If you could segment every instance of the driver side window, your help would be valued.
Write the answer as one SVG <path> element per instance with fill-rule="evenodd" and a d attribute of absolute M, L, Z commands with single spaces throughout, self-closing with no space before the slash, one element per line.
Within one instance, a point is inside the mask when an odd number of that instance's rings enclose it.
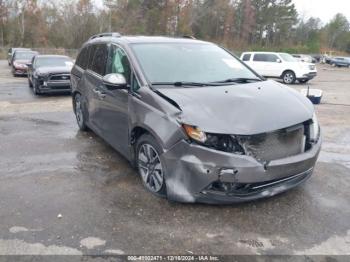
<path fill-rule="evenodd" d="M 122 74 L 125 78 L 128 85 L 131 85 L 131 67 L 128 59 L 124 51 L 120 48 L 114 45 L 112 45 L 109 57 L 109 64 L 108 73 L 117 73 Z"/>
<path fill-rule="evenodd" d="M 134 73 L 132 72 L 131 65 L 127 56 L 123 49 L 122 49 L 115 45 L 112 45 L 111 48 L 109 56 L 107 73 L 117 73 L 122 74 L 125 78 L 128 86 L 134 91 L 138 90 L 140 87 Z"/>

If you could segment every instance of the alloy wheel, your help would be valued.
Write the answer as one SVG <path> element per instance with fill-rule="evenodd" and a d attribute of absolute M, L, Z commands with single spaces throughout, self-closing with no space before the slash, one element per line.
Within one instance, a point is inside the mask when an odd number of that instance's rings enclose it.
<path fill-rule="evenodd" d="M 145 143 L 140 148 L 138 154 L 138 159 L 137 163 L 140 174 L 144 183 L 149 190 L 155 193 L 159 192 L 162 188 L 164 181 L 164 176 L 160 158 L 158 153 L 152 145 Z"/>
<path fill-rule="evenodd" d="M 291 84 L 293 82 L 294 78 L 294 77 L 292 73 L 286 73 L 284 76 L 284 82 L 287 84 Z"/>

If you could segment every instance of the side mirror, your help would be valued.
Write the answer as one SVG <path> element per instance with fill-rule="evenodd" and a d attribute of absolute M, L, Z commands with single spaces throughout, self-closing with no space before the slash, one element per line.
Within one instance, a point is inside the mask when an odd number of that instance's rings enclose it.
<path fill-rule="evenodd" d="M 282 63 L 282 60 L 278 58 L 279 59 L 276 59 L 277 64 L 278 63 Z"/>
<path fill-rule="evenodd" d="M 127 89 L 127 83 L 125 77 L 121 74 L 116 73 L 112 73 L 104 76 L 102 80 L 104 85 L 109 89 L 112 90 L 123 89 Z"/>

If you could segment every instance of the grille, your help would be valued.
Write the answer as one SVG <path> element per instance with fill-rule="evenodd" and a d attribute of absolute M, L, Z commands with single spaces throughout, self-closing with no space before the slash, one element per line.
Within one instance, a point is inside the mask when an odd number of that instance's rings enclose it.
<path fill-rule="evenodd" d="M 281 130 L 274 132 L 248 136 L 241 137 L 241 143 L 246 152 L 246 154 L 252 156 L 260 162 L 266 162 L 291 156 L 299 154 L 305 151 L 305 146 L 304 125 L 300 125 L 290 128 Z"/>
<path fill-rule="evenodd" d="M 51 75 L 49 80 L 52 81 L 66 81 L 70 80 L 70 75 L 64 74 L 58 74 L 54 75 Z"/>

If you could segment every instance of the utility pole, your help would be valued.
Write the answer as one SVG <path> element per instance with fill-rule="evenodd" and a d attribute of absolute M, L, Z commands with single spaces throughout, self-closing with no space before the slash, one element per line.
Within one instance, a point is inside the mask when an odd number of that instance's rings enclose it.
<path fill-rule="evenodd" d="M 104 2 L 105 6 L 107 6 L 109 10 L 109 18 L 108 31 L 111 32 L 112 32 L 112 12 L 114 8 L 115 10 L 118 6 L 118 0 L 105 0 Z"/>

